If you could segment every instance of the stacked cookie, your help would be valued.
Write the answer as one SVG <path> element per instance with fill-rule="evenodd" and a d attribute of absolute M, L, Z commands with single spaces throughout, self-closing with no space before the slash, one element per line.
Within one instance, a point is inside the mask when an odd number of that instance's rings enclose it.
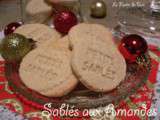
<path fill-rule="evenodd" d="M 51 34 L 50 28 L 44 25 L 38 24 L 33 24 L 25 25 L 17 29 L 16 32 L 24 35 L 29 38 L 33 38 L 37 43 L 37 48 L 32 51 L 24 57 L 21 63 L 19 71 L 21 79 L 26 86 L 31 89 L 36 91 L 41 94 L 50 97 L 61 97 L 69 93 L 77 86 L 78 82 L 80 82 L 89 89 L 96 92 L 106 92 L 112 90 L 118 86 L 124 78 L 126 73 L 126 64 L 124 59 L 117 49 L 112 39 L 112 35 L 107 28 L 97 24 L 87 24 L 83 23 L 77 25 L 72 28 L 67 36 L 62 37 L 55 31 L 53 29 Z M 40 32 L 36 32 L 37 27 Z M 44 32 L 41 28 L 45 28 Z M 32 25 L 34 27 L 28 27 Z"/>
<path fill-rule="evenodd" d="M 113 41 L 112 40 L 112 35 L 109 31 L 109 30 L 104 27 L 100 25 L 94 24 L 81 24 L 76 26 L 70 31 L 69 35 L 71 46 L 73 49 L 72 59 L 71 63 L 73 70 L 78 77 L 81 82 L 89 89 L 98 92 L 106 92 L 111 90 L 117 87 L 124 78 L 126 73 L 126 64 L 124 59 L 121 54 L 120 54 Z"/>
<path fill-rule="evenodd" d="M 47 5 L 45 2 L 45 0 L 28 0 L 27 3 L 26 8 L 25 6 L 25 10 L 27 17 L 26 15 L 27 22 L 32 23 L 45 23 L 50 16 L 52 15 L 53 11 L 52 6 Z"/>

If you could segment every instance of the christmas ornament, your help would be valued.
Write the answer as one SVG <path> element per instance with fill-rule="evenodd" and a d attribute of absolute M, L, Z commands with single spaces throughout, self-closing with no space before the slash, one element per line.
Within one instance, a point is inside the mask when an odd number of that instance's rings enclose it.
<path fill-rule="evenodd" d="M 19 60 L 23 57 L 31 50 L 32 46 L 32 44 L 30 44 L 30 40 L 29 40 L 23 36 L 19 34 L 15 33 L 11 34 L 6 37 L 2 40 L 1 47 L 1 53 L 3 58 L 7 61 L 14 61 Z"/>
<path fill-rule="evenodd" d="M 6 36 L 14 32 L 17 28 L 21 26 L 23 24 L 20 22 L 14 22 L 9 24 L 5 27 L 4 32 L 5 36 Z"/>
<path fill-rule="evenodd" d="M 123 38 L 122 38 L 121 42 L 119 46 L 119 49 L 122 54 L 127 61 L 130 62 L 135 62 L 137 57 L 141 55 L 146 53 L 148 49 L 148 46 L 146 41 L 145 40 L 145 39 L 138 35 L 132 34 L 130 35 L 128 35 Z"/>
<path fill-rule="evenodd" d="M 76 16 L 75 15 L 75 14 L 70 11 L 61 11 L 57 13 L 54 19 L 54 25 L 56 30 L 64 34 L 67 34 L 68 32 L 71 28 L 72 27 L 77 24 L 78 21 Z"/>
<path fill-rule="evenodd" d="M 91 5 L 91 16 L 98 18 L 104 18 L 106 15 L 107 8 L 106 7 L 106 3 L 105 5 L 104 1 L 100 0 L 98 0 L 94 1 Z"/>

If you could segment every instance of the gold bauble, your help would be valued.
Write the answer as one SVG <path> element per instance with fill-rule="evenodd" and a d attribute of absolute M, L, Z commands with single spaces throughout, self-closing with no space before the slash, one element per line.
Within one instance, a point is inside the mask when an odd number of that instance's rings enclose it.
<path fill-rule="evenodd" d="M 107 12 L 107 8 L 105 2 L 102 0 L 97 0 L 93 2 L 92 2 L 91 6 L 90 10 L 91 8 L 91 16 L 93 17 L 100 18 L 104 18 L 105 17 Z"/>

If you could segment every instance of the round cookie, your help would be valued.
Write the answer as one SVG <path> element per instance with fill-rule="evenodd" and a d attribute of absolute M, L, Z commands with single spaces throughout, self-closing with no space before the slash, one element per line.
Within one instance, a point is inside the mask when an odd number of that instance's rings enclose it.
<path fill-rule="evenodd" d="M 20 65 L 19 73 L 21 78 L 21 79 L 26 86 L 31 89 L 36 91 L 41 94 L 50 97 L 60 97 L 65 95 L 72 91 L 75 87 L 77 85 L 78 81 L 73 74 L 71 68 L 70 61 L 71 57 L 71 53 L 68 49 L 64 49 L 56 47 L 47 47 L 47 45 L 44 51 L 44 47 L 40 48 L 40 47 L 32 51 L 28 54 L 25 56 Z"/>
<path fill-rule="evenodd" d="M 49 41 L 53 42 L 53 43 L 59 39 L 60 39 L 61 35 L 55 30 L 46 25 L 42 24 L 26 24 L 24 25 L 23 25 L 20 27 L 16 29 L 15 33 L 18 33 L 23 35 L 34 40 L 35 42 L 36 40 L 36 45 L 39 46 L 44 45 L 45 42 Z"/>
<path fill-rule="evenodd" d="M 52 12 L 52 7 L 46 4 L 44 0 L 30 0 L 26 6 L 26 8 L 25 8 L 27 15 L 28 13 L 27 20 L 28 18 L 30 22 L 38 23 L 42 23 L 44 22 L 51 16 Z"/>
<path fill-rule="evenodd" d="M 89 89 L 96 92 L 106 92 L 112 90 L 118 86 L 125 77 L 126 73 L 126 64 L 124 59 L 117 49 L 113 44 L 113 43 L 108 42 L 108 45 L 106 41 L 107 40 L 103 40 L 105 37 L 101 39 L 101 37 L 98 38 L 93 36 L 81 35 L 80 39 L 79 37 L 79 40 L 77 36 L 77 41 L 75 46 L 74 46 L 71 64 L 74 72 L 77 76 L 80 81 Z"/>
<path fill-rule="evenodd" d="M 59 47 L 67 49 L 69 49 L 69 42 L 68 35 L 65 36 L 61 38 L 55 42 L 54 43 L 51 41 L 49 41 L 45 43 L 46 45 L 44 46 L 53 47 Z"/>
<path fill-rule="evenodd" d="M 84 39 L 85 37 L 85 39 L 89 38 L 90 39 L 91 37 L 99 39 L 104 40 L 108 43 L 110 44 L 108 45 L 114 46 L 113 41 L 112 33 L 105 27 L 99 24 L 92 24 L 86 23 L 83 23 L 79 24 L 71 28 L 71 30 L 69 32 L 69 39 L 70 47 L 73 48 L 74 48 L 74 47 L 78 41 L 80 41 Z"/>

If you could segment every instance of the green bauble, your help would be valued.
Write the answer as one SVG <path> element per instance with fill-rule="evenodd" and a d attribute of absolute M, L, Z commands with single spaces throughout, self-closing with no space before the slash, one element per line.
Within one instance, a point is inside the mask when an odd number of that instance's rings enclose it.
<path fill-rule="evenodd" d="M 6 37 L 2 40 L 1 47 L 1 53 L 3 58 L 7 61 L 15 61 L 20 60 L 31 50 L 32 46 L 29 40 L 22 35 L 16 33 L 12 33 L 14 34 L 11 34 Z"/>
<path fill-rule="evenodd" d="M 107 12 L 107 8 L 105 2 L 102 0 L 97 0 L 93 2 L 92 2 L 91 6 L 90 10 L 91 8 L 91 16 L 97 18 L 104 18 L 105 17 Z"/>

